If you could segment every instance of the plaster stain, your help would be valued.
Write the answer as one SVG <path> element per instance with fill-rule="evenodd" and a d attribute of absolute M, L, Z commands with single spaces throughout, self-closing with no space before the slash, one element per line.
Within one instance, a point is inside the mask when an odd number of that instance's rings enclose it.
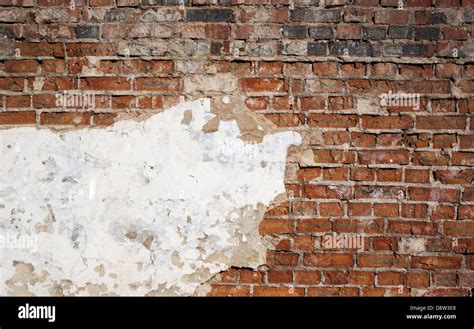
<path fill-rule="evenodd" d="M 218 273 L 232 266 L 256 267 L 265 262 L 266 245 L 258 233 L 258 227 L 265 211 L 275 198 L 285 192 L 284 181 L 288 146 L 301 144 L 301 136 L 295 132 L 273 132 L 263 135 L 260 142 L 249 142 L 242 138 L 240 126 L 250 120 L 218 120 L 207 98 L 178 105 L 141 121 L 125 120 L 104 128 L 87 128 L 65 131 L 24 127 L 0 130 L 0 150 L 2 155 L 0 175 L 0 236 L 36 237 L 36 248 L 4 247 L 0 255 L 0 295 L 193 295 L 202 284 Z"/>

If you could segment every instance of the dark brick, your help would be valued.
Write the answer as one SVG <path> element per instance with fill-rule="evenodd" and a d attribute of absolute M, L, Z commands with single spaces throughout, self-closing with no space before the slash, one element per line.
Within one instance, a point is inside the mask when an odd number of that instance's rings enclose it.
<path fill-rule="evenodd" d="M 382 27 L 364 27 L 362 33 L 363 31 L 363 37 L 366 39 L 373 39 L 380 40 L 385 38 L 386 36 L 386 29 Z"/>
<path fill-rule="evenodd" d="M 307 36 L 307 27 L 305 26 L 291 26 L 287 25 L 283 27 L 283 35 L 284 37 L 293 38 L 306 38 Z"/>
<path fill-rule="evenodd" d="M 211 42 L 210 49 L 210 53 L 213 55 L 220 55 L 221 51 L 222 44 L 218 42 Z"/>
<path fill-rule="evenodd" d="M 396 39 L 410 39 L 412 34 L 412 28 L 408 26 L 390 26 L 389 29 L 389 38 Z"/>
<path fill-rule="evenodd" d="M 194 21 L 209 22 L 207 21 L 216 22 L 234 22 L 235 20 L 234 12 L 230 9 L 188 9 L 186 16 L 188 21 Z"/>
<path fill-rule="evenodd" d="M 429 18 L 429 23 L 434 24 L 444 24 L 448 23 L 448 18 L 445 13 L 439 12 L 435 12 L 431 14 Z"/>
<path fill-rule="evenodd" d="M 322 43 L 317 43 L 309 42 L 307 46 L 307 51 L 308 55 L 316 56 L 325 55 L 326 53 L 326 44 Z"/>
<path fill-rule="evenodd" d="M 415 39 L 420 40 L 420 39 L 425 40 L 439 40 L 441 37 L 441 33 L 439 28 L 433 27 L 415 27 L 414 33 Z"/>
<path fill-rule="evenodd" d="M 331 55 L 335 55 L 342 56 L 346 55 L 353 56 L 377 56 L 379 52 L 378 49 L 367 43 L 334 43 L 330 45 L 329 51 Z M 347 54 L 345 50 L 345 49 L 347 49 Z"/>
<path fill-rule="evenodd" d="M 380 5 L 384 7 L 398 7 L 399 3 L 399 1 L 397 0 L 380 0 Z"/>
<path fill-rule="evenodd" d="M 341 22 L 342 16 L 342 12 L 340 9 L 322 10 L 309 10 L 305 8 L 299 8 L 290 12 L 290 20 L 300 22 L 308 22 L 331 23 L 336 23 Z"/>
<path fill-rule="evenodd" d="M 112 9 L 107 11 L 104 16 L 106 21 L 118 21 L 123 23 L 124 22 L 136 22 L 138 18 L 139 13 L 138 9 L 130 8 L 121 8 L 119 9 Z"/>
<path fill-rule="evenodd" d="M 171 5 L 175 6 L 180 5 L 191 5 L 192 0 L 161 0 L 162 4 L 165 5 Z M 154 0 L 151 0 L 152 1 Z"/>
<path fill-rule="evenodd" d="M 329 27 L 310 27 L 309 30 L 309 35 L 311 38 L 318 39 L 329 39 L 333 37 L 333 29 Z"/>
<path fill-rule="evenodd" d="M 164 1 L 162 0 L 141 0 L 141 4 L 145 6 L 158 5 L 164 5 Z"/>
<path fill-rule="evenodd" d="M 6 27 L 0 27 L 0 37 L 4 37 L 5 36 L 10 38 L 14 38 L 14 34 L 15 35 L 11 29 Z"/>
<path fill-rule="evenodd" d="M 474 10 L 468 10 L 464 11 L 464 22 L 467 23 L 474 23 Z"/>
<path fill-rule="evenodd" d="M 398 45 L 387 45 L 385 48 L 385 52 L 390 55 L 409 56 L 425 56 L 427 53 L 427 45 L 415 44 L 400 45 L 396 44 Z"/>
<path fill-rule="evenodd" d="M 99 30 L 99 26 L 83 25 L 78 25 L 76 28 L 76 37 L 79 38 L 91 38 L 98 39 L 99 37 L 100 32 Z"/>

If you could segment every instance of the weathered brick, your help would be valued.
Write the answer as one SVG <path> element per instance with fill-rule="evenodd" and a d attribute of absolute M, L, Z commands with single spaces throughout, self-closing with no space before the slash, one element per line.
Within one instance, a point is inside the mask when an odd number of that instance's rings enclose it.
<path fill-rule="evenodd" d="M 395 45 L 389 45 L 385 46 L 385 51 L 388 55 L 409 56 L 426 56 L 428 53 L 428 49 L 426 45 L 420 44 L 405 44 L 403 45 L 397 44 Z"/>
<path fill-rule="evenodd" d="M 331 27 L 327 26 L 320 26 L 312 27 L 313 26 L 309 27 L 309 37 L 316 39 L 331 39 L 333 36 L 333 30 Z"/>
<path fill-rule="evenodd" d="M 323 10 L 302 8 L 298 8 L 291 11 L 290 14 L 290 20 L 293 21 L 300 22 L 323 23 L 336 23 L 341 22 L 342 16 L 342 11 L 339 9 L 333 9 Z"/>
<path fill-rule="evenodd" d="M 325 55 L 327 51 L 326 46 L 325 44 L 321 43 L 309 42 L 307 45 L 307 54 L 311 56 L 318 56 Z"/>
<path fill-rule="evenodd" d="M 389 38 L 398 39 L 410 39 L 412 35 L 412 28 L 408 26 L 403 26 L 391 25 L 388 30 L 388 34 Z"/>
<path fill-rule="evenodd" d="M 95 25 L 79 25 L 77 26 L 76 27 L 76 37 L 79 38 L 85 38 L 98 39 L 100 34 L 99 26 Z"/>
<path fill-rule="evenodd" d="M 304 26 L 286 25 L 284 26 L 283 27 L 283 36 L 289 38 L 299 38 L 301 39 L 307 37 L 307 28 L 308 27 Z"/>
<path fill-rule="evenodd" d="M 374 48 L 373 44 L 363 43 L 358 44 L 354 43 L 331 43 L 329 49 L 330 55 L 345 56 L 377 56 L 379 52 L 377 48 Z"/>
<path fill-rule="evenodd" d="M 186 19 L 189 21 L 212 22 L 235 22 L 235 16 L 233 10 L 229 9 L 188 9 L 186 13 Z"/>
<path fill-rule="evenodd" d="M 45 125 L 75 125 L 73 126 L 90 125 L 90 112 L 43 112 L 40 116 L 40 124 Z"/>
<path fill-rule="evenodd" d="M 364 38 L 366 39 L 377 40 L 381 40 L 385 38 L 386 36 L 386 29 L 382 27 L 363 27 L 362 32 Z"/>
<path fill-rule="evenodd" d="M 439 28 L 431 27 L 415 27 L 414 30 L 414 36 L 416 40 L 439 40 L 441 37 L 441 33 Z"/>

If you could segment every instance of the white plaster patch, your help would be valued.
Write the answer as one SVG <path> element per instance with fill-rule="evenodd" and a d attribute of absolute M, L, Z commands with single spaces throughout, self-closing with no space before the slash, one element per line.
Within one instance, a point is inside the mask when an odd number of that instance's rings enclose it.
<path fill-rule="evenodd" d="M 26 127 L 0 130 L 0 151 L 2 155 L 0 171 L 0 235 L 37 237 L 37 248 L 24 249 L 16 248 L 2 249 L 0 256 L 0 295 L 46 295 L 53 294 L 76 295 L 116 294 L 121 295 L 192 295 L 200 285 L 217 273 L 231 266 L 255 267 L 264 262 L 266 248 L 258 234 L 258 226 L 266 208 L 275 197 L 284 192 L 285 159 L 289 145 L 302 143 L 300 135 L 294 132 L 283 132 L 266 135 L 260 144 L 249 144 L 239 138 L 240 131 L 235 121 L 221 121 L 217 132 L 203 133 L 202 127 L 215 116 L 210 111 L 210 100 L 204 99 L 181 104 L 140 122 L 126 120 L 105 128 L 91 128 L 62 132 Z M 182 123 L 186 111 L 193 111 L 190 122 Z"/>
<path fill-rule="evenodd" d="M 420 238 L 410 237 L 406 238 L 402 237 L 399 243 L 399 249 L 401 253 L 405 254 L 416 255 L 422 254 L 427 251 L 426 250 L 426 239 L 422 238 Z"/>

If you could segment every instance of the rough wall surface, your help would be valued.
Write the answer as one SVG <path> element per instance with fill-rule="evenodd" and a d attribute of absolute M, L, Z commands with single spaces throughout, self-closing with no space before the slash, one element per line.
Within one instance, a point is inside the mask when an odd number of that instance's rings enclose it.
<path fill-rule="evenodd" d="M 186 102 L 205 98 L 217 120 L 205 119 L 202 133 L 219 136 L 230 124 L 234 133 L 230 139 L 261 150 L 268 150 L 267 140 L 276 143 L 265 156 L 286 156 L 285 184 L 288 200 L 267 210 L 258 228 L 263 240 L 251 246 L 268 248 L 266 258 L 234 263 L 227 258 L 210 272 L 231 268 L 210 279 L 210 295 L 362 295 L 471 295 L 474 284 L 474 140 L 473 136 L 474 4 L 471 0 L 241 0 L 180 0 L 0 0 L 0 81 L 2 138 L 9 141 L 19 130 L 30 143 L 31 154 L 45 155 L 49 146 L 71 148 L 66 139 L 58 141 L 57 133 L 72 137 L 87 136 L 90 146 L 111 154 L 102 145 L 120 143 L 114 127 L 131 125 L 131 119 L 146 125 L 157 115 L 182 111 Z M 11 258 L 11 250 L 2 251 L 8 270 L 2 269 L 2 294 L 82 293 L 103 294 L 133 290 L 138 294 L 151 292 L 189 294 L 209 277 L 209 273 L 180 286 L 182 291 L 170 291 L 164 286 L 146 286 L 148 277 L 140 277 L 140 284 L 113 288 L 114 277 L 88 284 L 88 280 L 67 282 L 52 292 L 43 267 Z M 19 230 L 12 218 L 22 216 L 6 210 L 4 197 L 21 206 L 20 196 L 15 200 L 12 184 L 20 190 L 25 171 L 13 168 L 13 161 L 2 143 L 1 155 L 0 220 L 3 230 Z M 44 203 L 33 226 L 43 232 L 60 221 L 53 206 Z M 267 195 L 237 193 L 235 198 L 251 198 L 261 212 L 280 191 L 277 181 L 271 181 L 275 189 Z M 137 220 L 110 218 L 104 211 L 104 222 L 94 223 L 113 233 L 112 226 L 125 227 Z M 192 123 L 193 116 L 184 110 L 179 121 L 155 123 L 166 132 L 165 124 L 179 126 L 178 135 Z M 80 214 L 96 209 L 90 199 L 74 204 Z M 104 268 L 81 263 L 94 279 L 104 273 Z M 38 195 L 27 195 L 25 206 L 35 208 Z M 236 218 L 252 224 L 242 211 Z M 303 143 L 285 150 L 291 144 L 298 144 L 298 133 Z M 216 206 L 208 210 L 227 211 Z M 132 257 L 146 257 L 137 251 Z M 170 158 L 177 152 L 168 148 Z M 258 164 L 253 156 L 248 163 Z M 179 159 L 190 164 L 191 158 Z"/>
<path fill-rule="evenodd" d="M 12 236 L 16 234 L 38 236 L 35 250 L 16 249 L 1 255 L 0 272 L 6 280 L 2 286 L 5 290 L 3 294 L 66 295 L 96 294 L 119 295 L 191 295 L 215 274 L 232 266 L 256 267 L 265 261 L 265 246 L 258 233 L 258 227 L 265 209 L 274 198 L 284 193 L 285 158 L 289 145 L 301 143 L 301 137 L 295 132 L 284 132 L 265 136 L 261 143 L 247 143 L 238 138 L 240 132 L 235 121 L 220 121 L 218 131 L 209 134 L 202 128 L 217 115 L 210 113 L 210 100 L 198 100 L 171 108 L 142 122 L 121 121 L 105 129 L 87 129 L 57 133 L 47 129 L 19 128 L 0 131 L 0 147 L 2 151 L 2 207 L 0 213 L 2 233 Z M 190 122 L 182 122 L 186 116 Z"/>

